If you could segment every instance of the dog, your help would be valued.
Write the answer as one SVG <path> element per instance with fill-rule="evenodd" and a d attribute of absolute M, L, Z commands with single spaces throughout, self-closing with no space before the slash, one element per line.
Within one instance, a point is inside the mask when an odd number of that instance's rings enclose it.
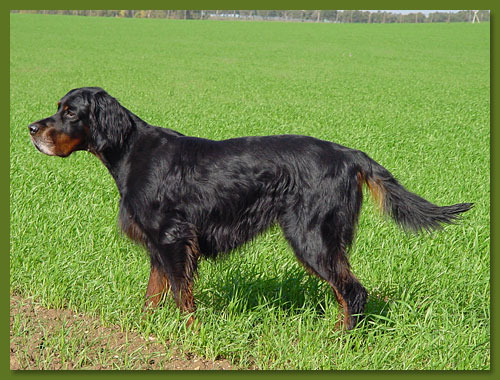
<path fill-rule="evenodd" d="M 353 241 L 363 197 L 363 185 L 367 186 L 383 212 L 391 216 L 400 227 L 418 232 L 439 229 L 443 224 L 455 222 L 459 215 L 472 207 L 472 202 L 440 207 L 405 189 L 390 172 L 363 152 L 311 137 L 290 135 L 233 138 L 219 141 L 187 136 L 170 129 L 150 125 L 124 107 L 104 90 L 96 86 L 71 90 L 58 103 L 58 109 L 54 115 L 28 125 L 31 140 L 38 150 L 48 155 L 67 157 L 74 151 L 87 150 L 100 159 L 115 180 L 120 195 L 119 224 L 124 233 L 147 248 L 150 258 L 150 273 L 144 310 L 155 308 L 170 290 L 181 312 L 189 313 L 188 323 L 192 323 L 196 306 L 193 297 L 193 284 L 199 257 L 212 257 L 228 252 L 262 232 L 275 223 L 279 224 L 298 259 L 308 271 L 330 284 L 343 313 L 338 323 L 346 329 L 354 328 L 363 314 L 368 293 L 350 269 L 347 252 Z"/>

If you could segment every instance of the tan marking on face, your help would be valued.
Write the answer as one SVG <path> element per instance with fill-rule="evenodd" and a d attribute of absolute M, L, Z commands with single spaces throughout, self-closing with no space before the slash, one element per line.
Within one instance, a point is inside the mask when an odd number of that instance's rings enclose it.
<path fill-rule="evenodd" d="M 56 154 L 62 156 L 67 156 L 73 152 L 82 142 L 82 138 L 73 138 L 66 134 L 62 133 L 58 133 L 54 139 L 54 145 Z"/>
<path fill-rule="evenodd" d="M 44 128 L 35 136 L 31 136 L 31 139 L 36 148 L 43 153 L 48 155 L 53 156 L 57 155 L 55 151 L 55 145 L 52 136 L 47 132 L 50 131 L 46 128 Z"/>
<path fill-rule="evenodd" d="M 32 142 L 39 151 L 47 155 L 51 156 L 55 156 L 54 150 L 54 146 L 52 143 L 42 139 L 31 136 L 31 138 Z"/>

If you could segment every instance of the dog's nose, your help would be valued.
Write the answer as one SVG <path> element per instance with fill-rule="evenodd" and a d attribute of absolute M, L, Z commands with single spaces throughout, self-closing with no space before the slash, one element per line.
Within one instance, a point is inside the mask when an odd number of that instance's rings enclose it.
<path fill-rule="evenodd" d="M 31 135 L 35 135 L 39 130 L 40 129 L 39 125 L 38 125 L 34 123 L 29 125 L 29 130 Z"/>

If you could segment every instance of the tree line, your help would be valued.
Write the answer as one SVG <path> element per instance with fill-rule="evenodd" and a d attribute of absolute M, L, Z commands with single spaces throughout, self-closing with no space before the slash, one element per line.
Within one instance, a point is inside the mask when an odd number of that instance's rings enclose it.
<path fill-rule="evenodd" d="M 490 12 L 486 10 L 479 10 L 475 18 L 473 10 L 462 10 L 457 12 L 437 11 L 426 14 L 422 12 L 417 12 L 406 14 L 395 13 L 388 11 L 336 10 L 13 10 L 14 13 L 30 13 L 111 17 L 136 18 L 157 18 L 195 20 L 218 19 L 270 21 L 313 22 L 348 23 L 421 23 L 444 22 L 477 22 L 490 21 Z"/>

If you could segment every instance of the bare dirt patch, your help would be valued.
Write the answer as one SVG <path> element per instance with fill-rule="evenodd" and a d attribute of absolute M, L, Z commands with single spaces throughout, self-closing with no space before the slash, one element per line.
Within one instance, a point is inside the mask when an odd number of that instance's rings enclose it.
<path fill-rule="evenodd" d="M 158 343 L 153 337 L 146 338 L 134 332 L 124 331 L 118 326 L 103 326 L 98 319 L 67 310 L 46 309 L 31 300 L 11 294 L 10 307 L 10 370 L 31 369 L 31 370 L 44 369 L 54 370 L 61 369 L 92 369 L 96 370 L 117 369 L 160 370 L 223 370 L 234 369 L 228 360 L 224 359 L 213 361 L 183 353 L 167 344 Z"/>

